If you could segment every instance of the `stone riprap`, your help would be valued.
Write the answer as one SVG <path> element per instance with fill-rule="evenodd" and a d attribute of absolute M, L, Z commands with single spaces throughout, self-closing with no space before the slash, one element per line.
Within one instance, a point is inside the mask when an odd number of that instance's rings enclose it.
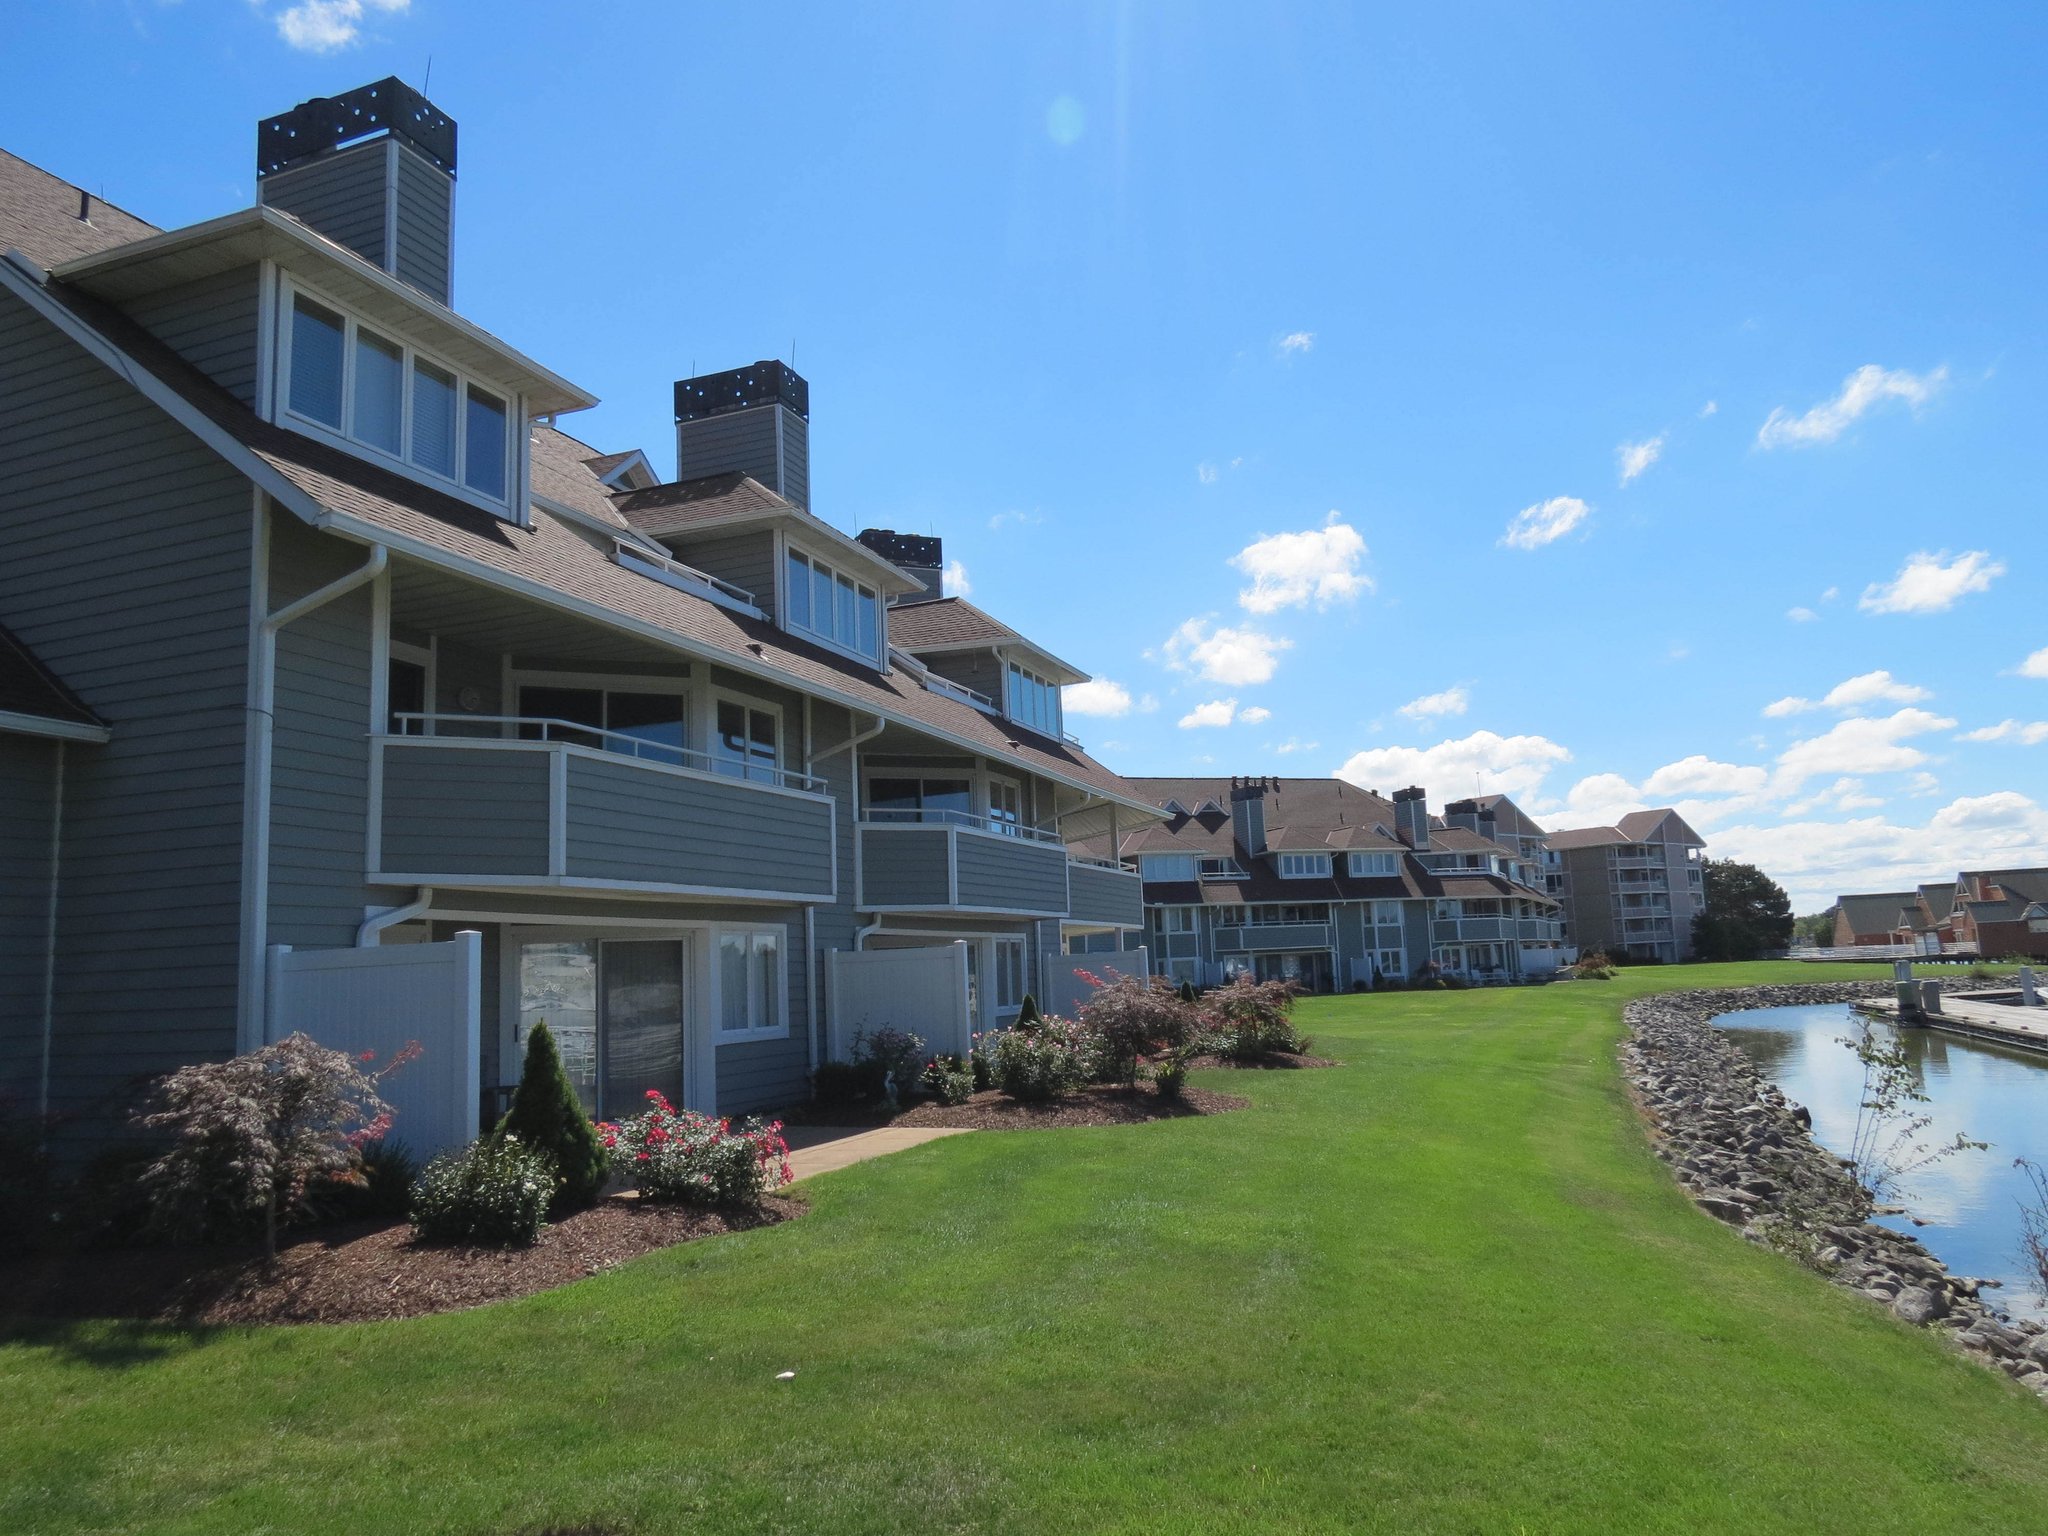
<path fill-rule="evenodd" d="M 1740 1231 L 1747 1240 L 1795 1255 L 1832 1280 L 1889 1308 L 1902 1321 L 1942 1331 L 1961 1349 L 2048 1399 L 2048 1331 L 2032 1321 L 2014 1321 L 1980 1297 L 1980 1281 L 1954 1275 L 1915 1238 L 1872 1222 L 1873 1203 L 1845 1162 L 1812 1140 L 1810 1113 L 1767 1082 L 1711 1020 L 1724 1013 L 1751 1009 L 1848 1003 L 1891 996 L 1889 981 L 1679 991 L 1638 999 L 1624 1010 L 1629 1033 L 1620 1051 L 1623 1069 L 1652 1125 L 1657 1150 L 1701 1209 Z"/>

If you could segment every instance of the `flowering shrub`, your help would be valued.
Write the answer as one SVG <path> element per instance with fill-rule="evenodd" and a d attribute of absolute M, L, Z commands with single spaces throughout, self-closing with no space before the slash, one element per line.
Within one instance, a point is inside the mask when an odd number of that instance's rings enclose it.
<path fill-rule="evenodd" d="M 1261 982 L 1241 972 L 1225 985 L 1211 990 L 1202 1000 L 1201 1022 L 1207 1048 L 1218 1056 L 1248 1062 L 1273 1053 L 1300 1054 L 1307 1046 L 1289 1017 L 1297 991 L 1291 983 L 1279 980 Z"/>
<path fill-rule="evenodd" d="M 926 1052 L 926 1041 L 916 1034 L 885 1026 L 871 1034 L 862 1029 L 855 1033 L 853 1048 L 856 1067 L 866 1067 L 873 1083 L 875 1098 L 888 1092 L 887 1084 L 892 1081 L 896 1097 L 907 1094 L 916 1080 Z"/>
<path fill-rule="evenodd" d="M 392 1124 L 391 1111 L 376 1091 L 382 1078 L 421 1054 L 416 1041 L 394 1055 L 381 1069 L 371 1070 L 375 1051 L 355 1056 L 321 1046 L 301 1032 L 230 1060 L 185 1066 L 158 1080 L 137 1122 L 144 1129 L 169 1134 L 172 1144 L 141 1173 L 141 1185 L 150 1205 L 146 1233 L 179 1242 L 225 1236 L 262 1218 L 267 1253 L 275 1255 L 277 1224 L 304 1209 L 308 1190 L 319 1178 L 346 1183 L 360 1179 L 360 1149 L 385 1137 Z"/>
<path fill-rule="evenodd" d="M 973 1071 L 962 1064 L 958 1056 L 932 1057 L 926 1064 L 920 1078 L 921 1090 L 945 1105 L 958 1105 L 966 1102 L 977 1088 Z"/>
<path fill-rule="evenodd" d="M 547 1211 L 558 1182 L 553 1158 L 509 1133 L 484 1136 L 461 1151 L 441 1153 L 426 1166 L 413 1186 L 411 1221 L 417 1240 L 427 1243 L 490 1246 L 523 1246 L 532 1244 L 545 1226 Z"/>
<path fill-rule="evenodd" d="M 704 1205 L 756 1204 L 763 1194 L 791 1181 L 791 1173 L 780 1121 L 764 1124 L 751 1118 L 734 1129 L 728 1120 L 672 1107 L 658 1091 L 648 1091 L 649 1110 L 624 1122 L 599 1124 L 599 1136 L 614 1157 L 619 1172 L 633 1181 L 646 1199 Z"/>
<path fill-rule="evenodd" d="M 1571 969 L 1571 973 L 1576 979 L 1611 980 L 1617 975 L 1617 968 L 1605 951 L 1593 950 L 1580 956 Z"/>
<path fill-rule="evenodd" d="M 1076 974 L 1096 989 L 1079 1009 L 1079 1020 L 1095 1046 L 1097 1068 L 1105 1079 L 1136 1087 L 1139 1057 L 1177 1051 L 1195 1031 L 1197 1014 L 1181 997 L 1177 988 L 1164 977 L 1141 978 L 1112 971 L 1106 982 L 1088 972 L 1079 970 Z"/>
<path fill-rule="evenodd" d="M 995 1088 L 1012 1098 L 1026 1102 L 1045 1102 L 1075 1092 L 1095 1075 L 1097 1055 L 1088 1033 L 1078 1024 L 1055 1017 L 1043 1017 L 1030 1027 L 1016 1027 L 996 1034 L 989 1055 Z"/>

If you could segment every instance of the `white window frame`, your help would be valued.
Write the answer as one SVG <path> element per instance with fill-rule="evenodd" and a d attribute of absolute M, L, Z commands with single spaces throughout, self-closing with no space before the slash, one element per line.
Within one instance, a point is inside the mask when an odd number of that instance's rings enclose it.
<path fill-rule="evenodd" d="M 751 757 L 735 764 L 721 755 L 720 738 L 717 722 L 717 707 L 720 702 L 734 703 L 750 711 L 762 711 L 774 716 L 776 756 L 772 773 L 766 782 L 780 782 L 783 765 L 788 755 L 786 717 L 780 704 L 729 690 L 711 689 L 709 693 L 709 707 L 706 720 L 703 753 L 712 773 L 746 782 L 764 782 L 756 778 Z M 730 767 L 739 767 L 739 772 L 728 772 Z"/>
<path fill-rule="evenodd" d="M 879 668 L 887 650 L 887 604 L 878 588 L 837 564 L 785 539 L 779 541 L 780 549 L 775 578 L 778 617 L 784 630 Z M 832 577 L 835 598 L 840 579 L 852 582 L 856 591 L 855 643 L 841 641 L 834 633 L 817 629 L 814 624 L 798 624 L 794 619 L 790 596 L 789 568 L 794 559 L 802 559 L 814 570 L 822 570 Z M 871 655 L 858 647 L 858 600 L 862 594 L 874 601 L 876 613 L 876 649 Z M 815 592 L 807 605 L 815 619 Z"/>
<path fill-rule="evenodd" d="M 1331 855 L 1327 853 L 1284 852 L 1277 856 L 1279 877 L 1283 879 L 1311 879 L 1331 877 L 1332 871 Z"/>
<path fill-rule="evenodd" d="M 1063 738 L 1063 701 L 1061 687 L 1032 667 L 1005 655 L 1004 659 L 1003 713 L 1006 718 L 1055 740 Z M 1042 689 L 1050 714 L 1049 723 L 1032 718 L 1018 711 L 1018 698 L 1013 697 L 1012 676 L 1027 680 Z"/>
<path fill-rule="evenodd" d="M 1399 874 L 1399 854 L 1388 851 L 1350 851 L 1349 856 L 1349 875 L 1354 878 L 1364 878 L 1394 876 Z M 1374 867 L 1376 862 L 1384 867 Z"/>
<path fill-rule="evenodd" d="M 601 693 L 628 692 L 678 696 L 682 705 L 684 766 L 696 767 L 709 759 L 697 740 L 701 728 L 693 711 L 689 672 L 661 675 L 562 672 L 515 669 L 509 672 L 507 707 L 509 714 L 524 718 L 520 705 L 522 690 L 529 686 L 597 691 Z M 515 734 L 516 726 L 507 725 L 506 734 Z"/>
<path fill-rule="evenodd" d="M 759 1041 L 785 1039 L 790 1036 L 789 977 L 791 959 L 786 925 L 751 925 L 725 924 L 712 926 L 709 943 L 710 961 L 711 1027 L 709 1032 L 716 1047 Z M 766 937 L 777 945 L 776 1004 L 779 1026 L 754 1025 L 742 1030 L 724 1029 L 725 1010 L 723 953 L 726 938 L 741 937 L 747 939 L 747 1018 L 758 1019 L 756 988 L 758 969 L 754 941 Z"/>
<path fill-rule="evenodd" d="M 362 320 L 351 308 L 296 277 L 281 274 L 277 291 L 274 336 L 278 362 L 272 372 L 271 420 L 301 434 L 322 440 L 523 527 L 530 525 L 525 508 L 525 445 L 530 434 L 523 395 L 473 375 L 432 351 L 420 347 L 373 320 Z M 293 319 L 297 297 L 301 296 L 343 318 L 341 397 L 342 423 L 339 429 L 295 412 L 291 407 Z M 401 437 L 397 455 L 352 435 L 357 332 L 365 328 L 400 351 Z M 413 418 L 412 393 L 415 361 L 422 361 L 457 380 L 452 479 L 410 459 Z M 472 382 L 482 391 L 504 401 L 506 412 L 505 499 L 497 500 L 468 486 L 461 477 L 466 457 L 467 398 Z"/>
<path fill-rule="evenodd" d="M 1022 999 L 1029 989 L 1026 941 L 1022 935 L 996 935 L 992 941 L 991 968 L 993 973 L 991 993 L 995 1014 L 1000 1018 L 1021 1012 Z M 1016 988 L 1015 997 L 1006 999 L 1004 995 L 1004 983 L 1009 974 L 1009 962 L 1005 956 L 1013 957 Z"/>
<path fill-rule="evenodd" d="M 1199 876 L 1199 858 L 1193 854 L 1170 853 L 1166 854 L 1144 854 L 1139 857 L 1141 878 L 1146 881 L 1164 883 L 1193 883 Z M 1187 873 L 1178 873 L 1183 868 Z"/>
<path fill-rule="evenodd" d="M 984 788 L 985 804 L 985 824 L 989 830 L 1003 836 L 1022 839 L 1025 835 L 1026 821 L 1026 797 L 1022 782 L 1006 776 L 991 773 L 986 775 Z M 1007 789 L 1014 797 L 1014 821 L 1003 821 L 997 814 L 998 791 Z"/>

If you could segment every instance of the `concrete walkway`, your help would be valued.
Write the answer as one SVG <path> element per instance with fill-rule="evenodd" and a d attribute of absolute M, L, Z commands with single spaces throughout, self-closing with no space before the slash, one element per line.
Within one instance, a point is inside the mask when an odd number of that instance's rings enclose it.
<path fill-rule="evenodd" d="M 947 1127 L 906 1128 L 902 1127 L 852 1128 L 800 1126 L 784 1128 L 783 1136 L 790 1149 L 789 1160 L 794 1181 L 832 1171 L 941 1138 L 968 1133 L 969 1128 Z"/>

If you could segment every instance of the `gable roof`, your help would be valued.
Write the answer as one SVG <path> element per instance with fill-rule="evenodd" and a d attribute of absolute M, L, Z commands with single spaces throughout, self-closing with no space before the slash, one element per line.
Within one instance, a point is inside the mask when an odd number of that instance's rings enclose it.
<path fill-rule="evenodd" d="M 159 228 L 0 148 L 0 253 L 16 248 L 45 269 L 159 233 Z M 80 218 L 82 198 L 86 218 Z"/>
<path fill-rule="evenodd" d="M 1903 892 L 1851 894 L 1838 897 L 1837 907 L 1849 924 L 1851 932 L 1857 935 L 1888 935 L 1898 927 L 1900 912 L 1915 905 L 1916 892 Z"/>
<path fill-rule="evenodd" d="M 983 646 L 1023 639 L 1013 630 L 961 597 L 943 597 L 893 606 L 890 615 L 890 635 L 892 643 L 909 652 Z"/>
<path fill-rule="evenodd" d="M 1545 836 L 1552 849 L 1561 851 L 1651 841 L 1672 841 L 1704 848 L 1705 843 L 1672 808 L 1658 808 L 1629 813 L 1620 818 L 1617 825 L 1553 830 Z"/>
<path fill-rule="evenodd" d="M 105 741 L 110 734 L 104 722 L 18 638 L 4 626 L 0 626 L 0 730 L 63 738 Z"/>

